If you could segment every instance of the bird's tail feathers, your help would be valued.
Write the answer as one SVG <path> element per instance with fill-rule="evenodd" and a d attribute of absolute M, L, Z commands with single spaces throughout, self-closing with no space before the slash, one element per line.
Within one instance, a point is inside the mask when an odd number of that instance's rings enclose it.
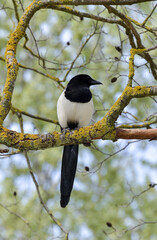
<path fill-rule="evenodd" d="M 70 195 L 72 190 L 75 176 L 77 165 L 78 155 L 78 151 L 79 145 L 70 145 L 68 146 L 64 146 L 62 162 L 61 177 L 61 186 L 60 184 L 61 198 L 60 203 L 61 207 L 65 208 L 68 203 L 70 199 Z"/>

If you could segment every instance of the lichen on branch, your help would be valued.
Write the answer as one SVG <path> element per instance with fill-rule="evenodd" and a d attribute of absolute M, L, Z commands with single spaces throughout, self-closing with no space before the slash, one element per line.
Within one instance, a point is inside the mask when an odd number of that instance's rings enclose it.
<path fill-rule="evenodd" d="M 129 19 L 110 6 L 108 2 L 116 4 L 129 4 L 129 1 L 124 0 L 118 1 L 101 1 L 101 4 L 105 4 L 110 11 L 120 18 L 120 20 L 114 19 L 108 19 L 86 13 L 80 12 L 63 5 L 67 3 L 67 5 L 79 5 L 98 4 L 98 1 L 94 1 L 90 0 L 86 1 L 50 1 L 40 1 L 34 0 L 26 10 L 19 21 L 17 26 L 9 38 L 6 49 L 5 58 L 7 69 L 7 78 L 1 98 L 0 107 L 0 143 L 4 144 L 9 147 L 13 147 L 22 150 L 32 150 L 43 149 L 51 147 L 56 147 L 71 144 L 89 142 L 95 139 L 99 139 L 116 140 L 116 134 L 115 123 L 124 109 L 129 103 L 132 98 L 138 98 L 157 95 L 157 87 L 146 87 L 142 86 L 136 87 L 132 87 L 132 79 L 134 75 L 134 60 L 135 54 L 143 54 L 145 58 L 149 61 L 151 67 L 153 67 L 153 63 L 150 59 L 150 57 L 147 53 L 148 49 L 145 49 L 141 43 L 141 39 L 139 35 L 132 24 L 130 23 L 131 28 L 130 35 L 130 45 L 135 47 L 131 49 L 129 63 L 129 81 L 121 95 L 102 119 L 93 125 L 70 132 L 62 133 L 55 132 L 48 134 L 41 135 L 37 134 L 30 134 L 18 133 L 2 127 L 3 122 L 11 108 L 11 101 L 18 71 L 19 64 L 16 59 L 16 52 L 17 46 L 21 38 L 25 36 L 25 32 L 33 15 L 39 10 L 45 8 L 50 8 L 69 13 L 77 16 L 91 18 L 98 21 L 114 24 L 119 24 L 129 31 L 129 27 L 127 25 Z M 137 2 L 132 0 L 130 4 Z M 136 45 L 134 41 L 134 35 L 136 39 Z M 57 80 L 54 77 L 53 80 Z"/>

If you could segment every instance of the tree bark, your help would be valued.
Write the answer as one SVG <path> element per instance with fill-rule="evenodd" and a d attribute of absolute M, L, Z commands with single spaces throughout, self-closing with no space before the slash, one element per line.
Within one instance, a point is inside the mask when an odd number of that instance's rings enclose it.
<path fill-rule="evenodd" d="M 157 129 L 126 129 L 116 128 L 116 138 L 119 139 L 139 139 L 143 140 L 141 139 L 157 140 Z"/>

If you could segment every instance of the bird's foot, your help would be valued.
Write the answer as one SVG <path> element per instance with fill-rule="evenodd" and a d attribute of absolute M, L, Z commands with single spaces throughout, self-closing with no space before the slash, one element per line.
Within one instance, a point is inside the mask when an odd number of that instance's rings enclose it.
<path fill-rule="evenodd" d="M 70 131 L 72 130 L 69 128 L 64 128 L 60 131 L 65 134 Z"/>
<path fill-rule="evenodd" d="M 80 128 L 81 127 L 76 127 L 72 130 L 79 130 Z"/>
<path fill-rule="evenodd" d="M 86 147 L 90 147 L 91 146 L 91 142 L 85 142 L 82 144 Z"/>

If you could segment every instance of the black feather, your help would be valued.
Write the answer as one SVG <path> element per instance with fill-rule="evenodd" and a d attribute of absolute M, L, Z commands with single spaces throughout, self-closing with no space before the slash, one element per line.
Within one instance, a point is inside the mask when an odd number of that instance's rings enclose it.
<path fill-rule="evenodd" d="M 61 198 L 60 203 L 61 207 L 65 208 L 68 203 L 70 199 L 70 195 L 72 190 L 75 176 L 77 166 L 78 156 L 78 150 L 79 146 L 77 145 L 71 145 L 67 146 L 64 146 L 62 162 L 61 177 L 61 186 L 60 184 Z"/>

